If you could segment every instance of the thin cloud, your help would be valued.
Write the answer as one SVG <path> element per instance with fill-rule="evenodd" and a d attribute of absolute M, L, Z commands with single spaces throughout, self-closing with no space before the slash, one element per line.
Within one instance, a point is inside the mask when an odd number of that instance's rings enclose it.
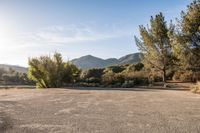
<path fill-rule="evenodd" d="M 16 34 L 13 38 L 9 40 L 10 41 L 4 45 L 6 45 L 13 48 L 28 47 L 26 48 L 33 47 L 38 47 L 52 45 L 50 46 L 59 45 L 69 45 L 73 43 L 81 43 L 94 41 L 99 41 L 111 39 L 118 38 L 126 36 L 130 36 L 132 31 L 131 32 L 129 28 L 122 29 L 121 27 L 121 30 L 118 26 L 112 25 L 108 26 L 108 25 L 103 26 L 102 25 L 100 29 L 97 25 L 93 25 L 79 24 L 78 25 L 58 26 L 58 25 L 46 27 L 40 29 L 35 32 Z"/>
<path fill-rule="evenodd" d="M 127 32 L 118 30 L 113 28 L 109 29 L 105 29 L 104 31 L 96 29 L 95 27 L 91 27 L 84 25 L 72 25 L 68 26 L 53 26 L 45 28 L 34 34 L 34 38 L 37 38 L 38 41 L 38 39 L 42 42 L 50 43 L 61 44 L 76 43 L 90 41 L 97 41 L 110 39 L 119 37 L 126 36 L 127 34 Z"/>

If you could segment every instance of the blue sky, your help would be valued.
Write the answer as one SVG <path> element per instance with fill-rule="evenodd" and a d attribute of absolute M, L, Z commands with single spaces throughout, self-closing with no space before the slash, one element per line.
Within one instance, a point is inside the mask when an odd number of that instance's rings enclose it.
<path fill-rule="evenodd" d="M 29 57 L 51 54 L 56 51 L 61 52 L 65 60 L 70 60 L 81 56 L 90 54 L 98 57 L 105 58 L 115 57 L 118 58 L 124 55 L 138 51 L 134 41 L 134 35 L 139 35 L 138 30 L 138 25 L 142 24 L 147 25 L 151 15 L 155 15 L 156 13 L 163 12 L 166 17 L 166 20 L 174 19 L 179 16 L 180 12 L 186 8 L 186 6 L 193 0 L 177 0 L 173 1 L 165 0 L 154 0 L 150 1 L 146 0 L 73 0 L 0 0 L 0 63 L 27 66 L 28 58 Z"/>

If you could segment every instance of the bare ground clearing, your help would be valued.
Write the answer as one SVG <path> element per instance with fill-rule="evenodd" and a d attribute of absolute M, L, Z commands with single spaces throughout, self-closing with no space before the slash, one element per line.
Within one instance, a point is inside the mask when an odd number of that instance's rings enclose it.
<path fill-rule="evenodd" d="M 184 90 L 174 89 L 167 90 L 155 89 L 126 89 L 128 90 L 114 89 L 109 90 L 103 89 L 95 89 L 97 88 L 90 89 L 87 88 L 83 89 L 46 89 L 42 90 L 38 89 L 0 89 L 0 132 L 13 133 L 47 133 L 45 132 L 52 133 L 56 132 L 61 133 L 137 133 L 181 133 L 200 133 L 200 95 L 194 94 Z"/>

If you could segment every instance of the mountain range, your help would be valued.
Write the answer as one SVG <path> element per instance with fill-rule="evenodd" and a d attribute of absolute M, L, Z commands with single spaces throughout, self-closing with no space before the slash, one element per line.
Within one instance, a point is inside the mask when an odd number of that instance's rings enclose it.
<path fill-rule="evenodd" d="M 4 64 L 0 64 L 0 68 L 2 68 L 6 70 L 12 69 L 18 72 L 23 73 L 27 73 L 28 69 L 28 68 L 20 66 L 12 65 Z"/>
<path fill-rule="evenodd" d="M 79 58 L 71 60 L 71 62 L 75 64 L 77 67 L 84 70 L 94 68 L 104 68 L 109 66 L 120 65 L 131 64 L 135 64 L 141 61 L 142 57 L 143 57 L 141 53 L 132 53 L 134 54 L 129 54 L 118 59 L 115 58 L 103 59 L 90 55 L 83 56 Z M 28 68 L 20 66 L 4 64 L 0 64 L 0 68 L 4 68 L 6 70 L 13 69 L 18 72 L 27 73 L 28 69 Z"/>
<path fill-rule="evenodd" d="M 82 56 L 82 57 L 72 60 L 71 62 L 77 66 L 78 67 L 84 70 L 86 69 L 97 68 L 104 68 L 110 66 L 117 65 L 134 64 L 135 64 L 140 62 L 142 58 L 143 57 L 141 53 L 132 53 L 134 54 L 129 54 L 118 59 L 115 58 L 103 59 L 96 57 L 95 57 L 91 55 Z"/>

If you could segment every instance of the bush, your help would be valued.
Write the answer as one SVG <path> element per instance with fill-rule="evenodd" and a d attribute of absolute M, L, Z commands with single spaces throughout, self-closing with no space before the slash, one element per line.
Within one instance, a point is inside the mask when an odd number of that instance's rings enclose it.
<path fill-rule="evenodd" d="M 125 87 L 125 88 L 129 87 L 133 87 L 136 85 L 146 85 L 150 82 L 148 82 L 148 77 L 149 73 L 147 71 L 143 70 L 144 65 L 141 63 L 139 63 L 135 65 L 131 64 L 133 65 L 114 66 L 109 67 L 102 69 L 98 69 L 96 68 L 87 70 L 82 72 L 80 78 L 81 83 L 78 85 L 85 86 L 94 86 L 113 87 Z"/>
<path fill-rule="evenodd" d="M 148 83 L 148 72 L 144 71 L 140 71 L 130 72 L 125 71 L 123 74 L 125 79 L 125 81 L 130 82 L 128 81 L 134 82 L 134 85 L 147 85 Z"/>
<path fill-rule="evenodd" d="M 135 66 L 135 71 L 140 71 L 144 68 L 144 64 L 140 63 L 137 63 Z"/>
<path fill-rule="evenodd" d="M 32 85 L 35 83 L 31 80 L 29 80 L 27 74 L 25 73 L 16 72 L 16 71 L 12 69 L 7 69 L 9 70 L 1 69 L 0 67 L 0 84 L 9 85 Z"/>
<path fill-rule="evenodd" d="M 192 92 L 196 93 L 200 93 L 200 81 L 198 81 L 195 86 L 194 84 L 191 89 Z"/>
<path fill-rule="evenodd" d="M 114 72 L 110 70 L 110 71 L 105 72 L 105 73 L 102 77 L 102 83 L 106 85 L 117 85 L 117 87 L 121 86 L 121 84 L 123 84 L 125 80 L 123 75 L 119 73 L 114 73 Z"/>
<path fill-rule="evenodd" d="M 125 66 L 111 66 L 105 69 L 108 69 L 105 71 L 113 71 L 115 73 L 120 73 L 126 69 Z"/>
<path fill-rule="evenodd" d="M 135 84 L 133 80 L 131 81 L 125 81 L 122 85 L 123 88 L 130 88 L 135 86 Z"/>
<path fill-rule="evenodd" d="M 90 69 L 82 72 L 80 76 L 80 78 L 82 82 L 91 83 L 101 83 L 101 78 L 103 74 L 104 69 L 100 69 L 95 68 L 91 69 Z"/>
<path fill-rule="evenodd" d="M 184 71 L 179 71 L 174 73 L 173 80 L 176 81 L 180 81 L 185 82 L 192 81 L 193 76 L 193 72 L 188 70 Z"/>
<path fill-rule="evenodd" d="M 31 80 L 35 81 L 38 88 L 55 88 L 60 87 L 66 84 L 76 82 L 78 76 L 79 77 L 80 70 L 74 65 L 69 62 L 63 62 L 61 54 L 57 53 L 55 53 L 53 57 L 47 56 L 42 56 L 38 58 L 35 58 L 29 59 L 29 68 L 28 75 Z"/>

